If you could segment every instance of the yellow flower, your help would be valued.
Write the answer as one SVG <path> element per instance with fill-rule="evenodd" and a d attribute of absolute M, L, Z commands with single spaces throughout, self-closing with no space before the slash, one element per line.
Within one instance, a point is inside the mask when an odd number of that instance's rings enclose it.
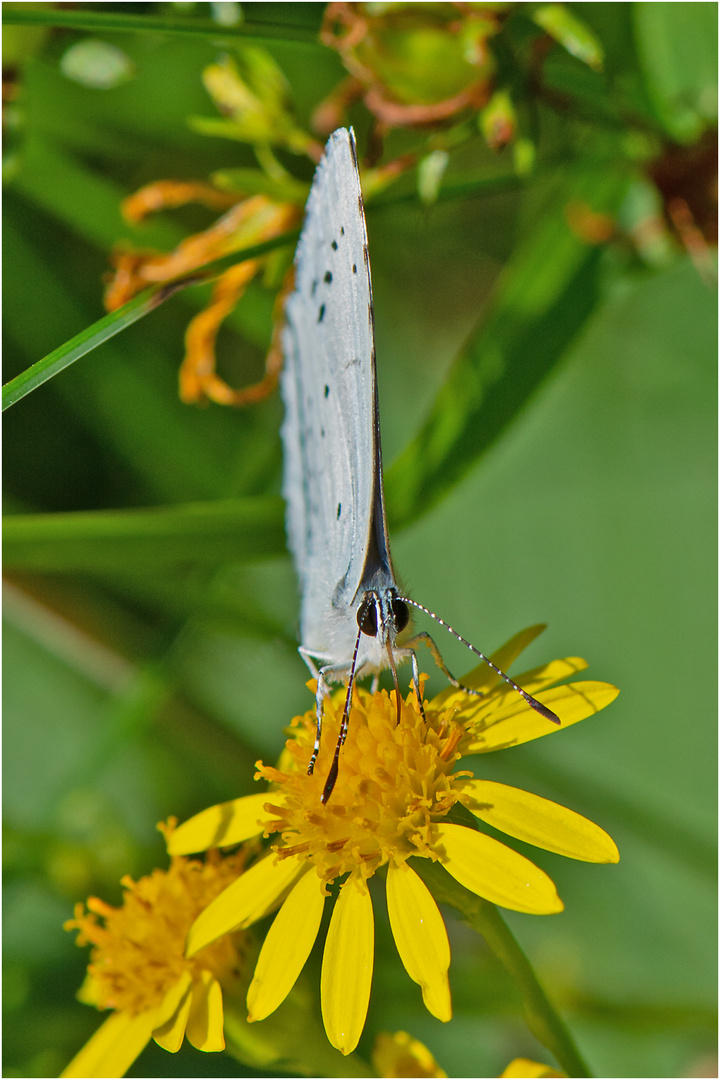
<path fill-rule="evenodd" d="M 197 914 L 243 872 L 244 854 L 223 858 L 215 851 L 203 862 L 174 857 L 168 871 L 158 870 L 136 882 L 127 876 L 121 881 L 125 891 L 122 906 L 115 908 L 94 897 L 76 907 L 75 916 L 65 924 L 66 929 L 79 931 L 77 945 L 93 945 L 88 974 L 78 996 L 84 1003 L 114 1011 L 60 1075 L 64 1077 L 122 1077 L 152 1038 L 167 1051 L 177 1052 L 185 1035 L 195 1047 L 209 1052 L 224 1049 L 222 989 L 232 985 L 243 962 L 243 944 L 241 935 L 229 935 L 197 953 L 191 960 L 183 956 L 186 934 Z M 169 837 L 172 825 L 163 829 Z"/>
<path fill-rule="evenodd" d="M 466 812 L 519 840 L 572 858 L 594 862 L 617 862 L 617 848 L 607 833 L 583 817 L 544 798 L 455 769 L 461 756 L 503 749 L 558 730 L 485 666 L 469 674 L 464 683 L 483 692 L 478 698 L 450 688 L 425 705 L 424 720 L 412 691 L 405 700 L 399 725 L 394 698 L 384 692 L 355 691 L 337 784 L 327 805 L 320 800 L 337 738 L 345 690 L 326 698 L 322 745 L 313 776 L 306 773 L 315 730 L 314 709 L 295 720 L 278 769 L 259 764 L 259 776 L 271 781 L 271 790 L 210 808 L 179 827 L 169 840 L 169 852 L 178 854 L 235 844 L 259 833 L 280 835 L 271 850 L 201 912 L 188 934 L 188 955 L 193 955 L 229 931 L 247 927 L 280 906 L 264 942 L 248 994 L 249 1020 L 260 1020 L 271 1014 L 286 997 L 308 958 L 317 936 L 329 885 L 344 877 L 335 900 L 323 955 L 321 993 L 323 1022 L 331 1044 L 346 1054 L 356 1047 L 367 1015 L 373 966 L 374 920 L 368 878 L 385 867 L 389 920 L 400 957 L 410 977 L 420 985 L 425 1006 L 443 1022 L 452 1017 L 448 975 L 450 952 L 445 926 L 434 898 L 409 861 L 415 856 L 438 861 L 461 885 L 495 904 L 526 913 L 551 914 L 563 909 L 552 880 L 529 860 L 470 824 Z M 616 688 L 596 681 L 554 685 L 584 668 L 586 662 L 573 658 L 554 662 L 518 677 L 519 684 L 556 712 L 564 728 L 600 710 L 617 696 Z M 491 659 L 504 669 L 542 628 L 537 627 L 518 635 Z"/>
<path fill-rule="evenodd" d="M 372 1054 L 372 1063 L 378 1077 L 389 1078 L 409 1077 L 426 1078 L 430 1080 L 439 1080 L 448 1076 L 438 1065 L 434 1057 L 423 1043 L 403 1031 L 399 1031 L 392 1034 L 382 1032 L 376 1039 Z"/>
<path fill-rule="evenodd" d="M 567 1074 L 555 1070 L 548 1066 L 534 1061 L 530 1059 L 518 1058 L 512 1061 L 501 1074 L 501 1078 L 524 1078 L 524 1080 L 528 1080 L 528 1078 L 561 1078 Z"/>
<path fill-rule="evenodd" d="M 378 1077 L 386 1078 L 403 1077 L 427 1078 L 433 1080 L 447 1077 L 427 1047 L 421 1042 L 402 1030 L 391 1034 L 382 1032 L 376 1038 L 372 1054 L 372 1063 Z M 529 1059 L 517 1058 L 510 1062 L 501 1075 L 501 1078 L 560 1078 L 566 1075 L 546 1065 Z"/>

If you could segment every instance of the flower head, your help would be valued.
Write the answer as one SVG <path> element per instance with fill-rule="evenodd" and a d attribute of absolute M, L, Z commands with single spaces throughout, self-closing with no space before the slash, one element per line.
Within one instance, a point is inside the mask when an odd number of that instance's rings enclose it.
<path fill-rule="evenodd" d="M 226 935 L 188 959 L 184 954 L 186 933 L 201 910 L 241 874 L 245 858 L 242 853 L 223 858 L 215 851 L 203 862 L 174 857 L 168 870 L 156 870 L 136 882 L 127 876 L 121 881 L 125 891 L 121 907 L 114 907 L 93 896 L 76 907 L 74 918 L 65 923 L 66 930 L 78 930 L 77 945 L 92 945 L 88 974 L 78 996 L 84 1003 L 114 1011 L 63 1072 L 62 1077 L 122 1076 L 152 1038 L 166 1050 L 177 1052 L 185 1036 L 200 1050 L 215 1051 L 224 1049 L 222 990 L 233 984 L 244 959 L 243 935 Z M 171 836 L 172 827 L 165 827 L 166 836 Z"/>
<path fill-rule="evenodd" d="M 402 1030 L 392 1033 L 382 1032 L 376 1037 L 372 1053 L 372 1063 L 378 1077 L 388 1078 L 399 1077 L 427 1078 L 427 1080 L 436 1080 L 447 1077 L 430 1051 L 422 1042 Z M 567 1075 L 544 1064 L 526 1058 L 515 1058 L 503 1071 L 500 1078 L 560 1078 Z"/>
<path fill-rule="evenodd" d="M 516 1058 L 508 1065 L 501 1075 L 501 1078 L 531 1078 L 563 1078 L 566 1074 L 558 1071 L 548 1066 L 530 1059 L 520 1058 Z"/>
<path fill-rule="evenodd" d="M 438 1080 L 448 1076 L 440 1067 L 434 1057 L 424 1044 L 403 1031 L 398 1031 L 393 1034 L 382 1032 L 376 1038 L 372 1054 L 372 1062 L 378 1077 L 388 1078 L 395 1077 L 414 1077 Z"/>
<path fill-rule="evenodd" d="M 170 839 L 169 851 L 179 853 L 236 843 L 260 832 L 277 836 L 271 850 L 202 912 L 187 937 L 191 956 L 231 929 L 246 927 L 281 905 L 262 947 L 248 997 L 250 1020 L 261 1020 L 275 1010 L 292 987 L 314 944 L 330 884 L 343 877 L 334 905 L 323 956 L 321 990 L 323 1021 L 331 1043 L 346 1054 L 356 1047 L 366 1017 L 372 980 L 374 921 L 368 879 L 383 869 L 391 929 L 402 961 L 410 977 L 420 985 L 426 1008 L 442 1021 L 452 1017 L 448 976 L 450 953 L 446 930 L 435 899 L 410 863 L 417 857 L 438 861 L 462 886 L 498 905 L 527 913 L 550 914 L 563 909 L 552 880 L 528 859 L 473 826 L 470 815 L 517 839 L 579 860 L 617 862 L 617 849 L 608 835 L 587 819 L 550 801 L 506 785 L 477 779 L 457 766 L 463 754 L 489 752 L 558 730 L 486 667 L 470 674 L 465 683 L 483 692 L 480 698 L 449 689 L 424 705 L 424 719 L 412 691 L 404 701 L 399 725 L 395 702 L 387 692 L 355 691 L 337 784 L 326 805 L 320 799 L 340 724 L 344 690 L 326 700 L 322 743 L 314 775 L 306 775 L 315 726 L 314 709 L 295 719 L 278 769 L 259 764 L 259 776 L 271 782 L 271 790 L 208 809 L 180 827 Z M 565 727 L 601 709 L 617 695 L 615 688 L 603 683 L 580 682 L 550 687 L 586 666 L 573 657 L 518 676 L 518 683 L 557 713 Z M 491 659 L 504 668 L 540 630 L 536 628 L 519 635 Z"/>

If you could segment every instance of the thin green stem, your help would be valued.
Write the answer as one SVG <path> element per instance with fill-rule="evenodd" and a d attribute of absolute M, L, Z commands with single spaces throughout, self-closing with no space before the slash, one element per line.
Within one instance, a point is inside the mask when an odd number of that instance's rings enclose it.
<path fill-rule="evenodd" d="M 28 10 L 25 6 L 4 4 L 2 14 L 2 24 L 7 25 L 47 25 L 72 29 L 107 32 L 150 32 L 189 36 L 210 37 L 216 40 L 224 38 L 251 37 L 255 39 L 284 40 L 300 44 L 309 44 L 319 46 L 316 30 L 307 26 L 275 23 L 256 19 L 242 22 L 235 26 L 224 26 L 206 19 L 183 18 L 146 15 L 133 16 L 125 12 L 116 13 L 105 11 L 99 12 L 83 9 L 68 11 L 59 11 L 54 9 Z"/>
<path fill-rule="evenodd" d="M 565 1024 L 547 997 L 528 960 L 495 906 L 461 886 L 438 864 L 415 858 L 412 865 L 428 885 L 437 900 L 451 905 L 459 911 L 464 921 L 482 935 L 491 950 L 511 977 L 521 993 L 526 1021 L 531 1032 L 554 1056 L 568 1076 L 582 1078 L 592 1075 L 580 1054 Z"/>
<path fill-rule="evenodd" d="M 439 189 L 436 202 L 442 202 L 476 196 L 486 196 L 519 190 L 526 186 L 526 181 L 515 174 L 504 174 L 495 176 L 482 177 L 444 182 Z M 368 209 L 378 210 L 408 203 L 419 204 L 419 197 L 416 189 L 404 192 L 384 194 L 372 199 L 368 200 Z"/>
<path fill-rule="evenodd" d="M 21 373 L 2 387 L 2 412 L 16 403 L 77 360 L 154 310 L 179 290 L 207 282 L 222 272 L 227 266 L 249 259 L 258 257 L 295 240 L 299 232 L 294 231 L 231 254 L 209 265 L 201 271 L 158 288 L 146 290 L 121 307 L 90 326 Z"/>
<path fill-rule="evenodd" d="M 148 289 L 121 307 L 90 326 L 21 373 L 3 386 L 2 399 L 2 412 L 7 409 L 81 357 L 143 317 L 156 308 L 175 291 L 175 287 L 166 287 L 162 289 Z M 198 283 L 194 280 L 186 284 Z"/>
<path fill-rule="evenodd" d="M 18 375 L 3 386 L 2 397 L 2 412 L 7 409 L 81 357 L 97 347 L 156 308 L 166 297 L 159 297 L 159 291 L 148 289 L 121 307 L 90 326 Z"/>

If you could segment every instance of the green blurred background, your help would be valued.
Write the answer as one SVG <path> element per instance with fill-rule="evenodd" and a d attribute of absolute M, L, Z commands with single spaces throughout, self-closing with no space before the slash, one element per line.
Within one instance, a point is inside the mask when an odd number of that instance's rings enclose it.
<path fill-rule="evenodd" d="M 519 115 L 536 150 L 539 171 L 490 193 L 483 180 L 513 175 L 511 150 L 492 154 L 476 129 L 451 152 L 446 181 L 471 188 L 423 207 L 411 174 L 368 207 L 383 437 L 395 561 L 405 588 L 486 652 L 535 621 L 549 624 L 520 669 L 565 654 L 589 659 L 589 676 L 618 684 L 622 696 L 606 711 L 563 734 L 477 761 L 478 774 L 528 788 L 585 814 L 610 831 L 622 853 L 617 868 L 574 864 L 542 851 L 531 855 L 556 880 L 567 910 L 549 919 L 506 916 L 597 1076 L 717 1076 L 713 1065 L 716 975 L 715 908 L 715 295 L 711 228 L 696 220 L 708 246 L 685 246 L 666 216 L 655 162 L 689 158 L 687 188 L 702 186 L 716 122 L 716 4 L 568 4 L 601 41 L 606 56 L 602 74 L 553 45 L 544 74 L 556 95 L 524 87 Z M 311 706 L 304 665 L 295 652 L 296 583 L 286 554 L 261 559 L 239 539 L 231 559 L 189 532 L 176 558 L 122 543 L 87 557 L 82 523 L 38 558 L 29 517 L 23 542 L 10 540 L 5 598 L 4 795 L 4 1076 L 55 1076 L 98 1025 L 98 1014 L 74 1001 L 87 958 L 61 924 L 90 892 L 117 903 L 121 874 L 141 875 L 166 862 L 155 822 L 252 791 L 253 762 L 276 756 L 289 718 Z M 243 38 L 6 26 L 4 67 L 13 88 L 7 117 L 4 308 L 6 381 L 101 317 L 101 282 L 116 240 L 164 248 L 213 220 L 197 208 L 165 214 L 134 230 L 120 218 L 120 198 L 153 180 L 206 178 L 213 170 L 256 163 L 251 147 L 191 130 L 187 117 L 214 115 L 201 70 Z M 279 400 L 240 411 L 182 406 L 176 387 L 186 322 L 210 294 L 206 287 L 184 292 L 17 404 L 5 416 L 5 507 L 11 516 L 117 510 L 279 495 Z M 495 1076 L 517 1055 L 549 1059 L 524 1026 L 513 991 L 480 940 L 450 916 L 454 1021 L 444 1026 L 425 1012 L 381 921 L 366 1050 L 377 1031 L 403 1029 L 423 1039 L 449 1076 Z M 324 4 L 246 4 L 245 24 L 273 21 L 273 35 L 254 37 L 284 70 L 302 124 L 345 74 L 338 55 L 314 42 Z M 615 169 L 614 234 L 576 272 L 560 266 L 550 230 L 575 172 L 601 187 Z M 453 387 L 461 416 L 468 341 L 487 368 L 495 357 L 506 396 L 465 418 L 464 438 L 413 480 L 413 441 L 433 408 L 452 423 Z M 237 386 L 259 377 L 270 334 L 273 294 L 256 284 L 220 335 L 221 370 Z M 130 1075 L 257 1075 L 223 1056 L 150 1047 Z M 88 38 L 116 44 L 128 66 L 106 90 L 65 74 L 68 48 Z M 566 301 L 551 305 L 505 353 L 482 352 L 489 319 L 500 342 L 532 306 L 532 286 L 566 273 Z M 96 12 L 209 18 L 220 5 L 79 4 Z M 387 137 L 385 159 L 423 144 L 425 134 L 401 131 Z M 452 671 L 474 666 L 451 639 L 441 645 Z M 360 103 L 349 113 L 364 143 L 369 115 Z M 312 164 L 281 154 L 285 166 L 307 181 Z M 266 551 L 282 544 L 271 502 Z M 548 357 L 534 389 L 527 378 L 536 354 Z M 527 237 L 540 246 L 540 261 L 521 263 Z M 508 39 L 520 57 L 527 28 Z M 513 293 L 513 272 L 529 280 Z"/>

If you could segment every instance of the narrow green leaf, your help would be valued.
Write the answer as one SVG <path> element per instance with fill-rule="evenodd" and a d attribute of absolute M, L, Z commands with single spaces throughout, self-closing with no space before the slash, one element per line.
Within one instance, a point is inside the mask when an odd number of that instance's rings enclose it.
<path fill-rule="evenodd" d="M 558 361 L 594 310 L 599 298 L 599 268 L 602 246 L 582 240 L 568 223 L 568 209 L 613 215 L 628 183 L 624 173 L 607 162 L 595 162 L 591 168 L 566 173 L 556 187 L 553 198 L 519 246 L 501 276 L 486 315 L 456 359 L 428 417 L 417 436 L 386 473 L 386 492 L 392 526 L 405 526 L 427 510 L 446 493 L 505 430 Z"/>
<path fill-rule="evenodd" d="M 631 6 L 637 53 L 647 92 L 657 117 L 670 138 L 682 143 L 690 143 L 699 138 L 707 126 L 717 126 L 717 95 L 718 63 L 717 58 L 718 4 L 693 3 L 691 10 L 686 4 L 651 2 Z"/>
<path fill-rule="evenodd" d="M 296 236 L 294 231 L 246 249 L 217 261 L 206 270 L 168 284 L 160 288 L 146 290 L 121 307 L 105 316 L 47 355 L 4 385 L 2 393 L 2 412 L 73 363 L 160 306 L 163 302 L 182 289 L 208 282 L 215 272 L 219 273 L 227 267 L 245 259 L 257 257 L 284 245 Z"/>
<path fill-rule="evenodd" d="M 155 309 L 183 285 L 178 283 L 172 287 L 146 290 L 120 308 L 99 320 L 37 362 L 4 385 L 2 393 L 2 412 L 7 409 L 80 358 Z M 195 279 L 182 284 L 196 284 Z"/>
<path fill-rule="evenodd" d="M 570 11 L 565 3 L 549 3 L 540 5 L 532 15 L 533 20 L 572 55 L 596 70 L 601 70 L 603 65 L 604 51 L 601 43 L 589 27 Z"/>
<path fill-rule="evenodd" d="M 4 25 L 48 25 L 71 29 L 99 31 L 104 33 L 115 32 L 147 32 L 211 38 L 215 41 L 238 37 L 287 41 L 297 44 L 316 44 L 316 28 L 286 22 L 278 23 L 256 19 L 243 21 L 239 26 L 225 26 L 205 19 L 183 18 L 147 15 L 131 15 L 126 12 L 94 11 L 90 10 L 60 11 L 54 9 L 28 10 L 27 6 L 5 4 L 3 8 L 2 21 Z"/>
<path fill-rule="evenodd" d="M 123 511 L 86 512 L 12 516 L 4 519 L 4 563 L 8 568 L 45 572 L 83 572 L 133 569 L 141 573 L 181 564 L 205 565 L 224 560 L 247 562 L 286 553 L 282 504 L 279 498 L 269 496 Z"/>

